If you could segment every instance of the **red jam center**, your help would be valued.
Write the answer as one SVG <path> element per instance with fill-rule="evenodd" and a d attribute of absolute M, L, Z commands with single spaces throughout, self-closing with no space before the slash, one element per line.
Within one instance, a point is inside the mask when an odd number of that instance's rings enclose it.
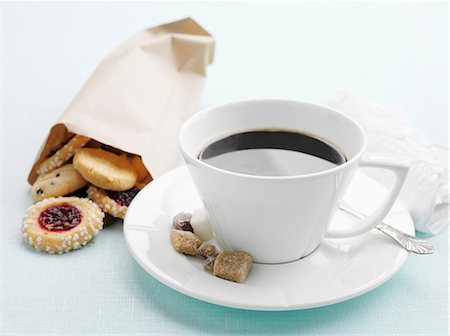
<path fill-rule="evenodd" d="M 75 227 L 82 222 L 82 216 L 79 210 L 75 207 L 69 204 L 65 203 L 54 206 L 48 208 L 43 211 L 38 218 L 38 222 L 41 227 L 42 228 L 49 231 L 67 231 Z"/>
<path fill-rule="evenodd" d="M 132 200 L 136 195 L 139 191 L 139 189 L 135 187 L 125 191 L 107 191 L 108 196 L 121 206 L 129 206 Z"/>

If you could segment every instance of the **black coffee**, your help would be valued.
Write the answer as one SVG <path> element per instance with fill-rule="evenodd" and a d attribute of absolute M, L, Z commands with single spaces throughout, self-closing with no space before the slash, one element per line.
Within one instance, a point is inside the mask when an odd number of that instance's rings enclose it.
<path fill-rule="evenodd" d="M 219 140 L 205 147 L 199 154 L 199 159 L 215 167 L 234 172 L 253 175 L 272 176 L 287 176 L 307 174 L 330 169 L 345 162 L 346 158 L 342 152 L 328 144 L 318 139 L 302 133 L 287 131 L 258 130 L 234 134 Z"/>

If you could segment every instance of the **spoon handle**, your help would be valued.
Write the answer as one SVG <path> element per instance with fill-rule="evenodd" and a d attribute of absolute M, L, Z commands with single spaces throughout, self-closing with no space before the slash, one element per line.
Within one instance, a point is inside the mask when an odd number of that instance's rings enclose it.
<path fill-rule="evenodd" d="M 430 254 L 434 253 L 434 249 L 432 245 L 426 241 L 422 239 L 416 237 L 403 232 L 389 225 L 384 222 L 380 222 L 375 228 L 387 235 L 396 241 L 405 249 L 410 252 L 418 254 Z M 352 215 L 360 219 L 366 217 L 365 215 L 356 210 L 340 204 L 338 206 L 339 209 Z"/>

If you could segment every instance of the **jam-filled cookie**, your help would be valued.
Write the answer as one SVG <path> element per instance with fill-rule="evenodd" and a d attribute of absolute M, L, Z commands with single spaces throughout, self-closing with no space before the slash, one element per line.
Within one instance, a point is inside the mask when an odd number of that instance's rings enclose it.
<path fill-rule="evenodd" d="M 38 175 L 45 174 L 55 169 L 60 167 L 70 159 L 72 158 L 76 150 L 83 147 L 90 139 L 87 137 L 79 135 L 76 135 L 67 143 L 53 155 L 40 164 L 36 171 Z"/>
<path fill-rule="evenodd" d="M 87 185 L 87 182 L 75 169 L 72 164 L 67 164 L 48 173 L 39 176 L 31 188 L 31 192 L 32 198 L 36 201 L 44 200 L 45 198 L 63 196 L 69 194 Z"/>
<path fill-rule="evenodd" d="M 139 189 L 135 187 L 125 191 L 114 191 L 104 190 L 91 185 L 87 191 L 88 198 L 90 199 L 99 205 L 103 211 L 113 216 L 114 217 L 123 219 L 128 209 L 129 204 L 139 191 Z"/>
<path fill-rule="evenodd" d="M 103 189 L 118 191 L 122 191 L 130 189 L 137 183 L 137 174 L 128 160 L 125 156 L 121 156 L 98 148 L 82 148 L 75 153 L 73 160 L 74 166 L 82 176 L 86 180 L 92 184 Z"/>
<path fill-rule="evenodd" d="M 22 227 L 22 233 L 25 240 L 36 249 L 42 251 L 52 254 L 57 253 L 61 254 L 81 247 L 87 244 L 103 227 L 103 222 L 104 214 L 101 210 L 98 205 L 88 199 L 75 197 L 60 197 L 56 198 L 48 198 L 41 201 L 30 207 L 24 217 Z"/>

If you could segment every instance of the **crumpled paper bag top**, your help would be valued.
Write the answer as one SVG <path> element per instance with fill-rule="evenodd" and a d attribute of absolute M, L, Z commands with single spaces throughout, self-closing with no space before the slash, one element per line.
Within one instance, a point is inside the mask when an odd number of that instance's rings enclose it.
<path fill-rule="evenodd" d="M 214 38 L 190 17 L 182 20 L 147 29 L 134 35 L 105 57 L 51 130 L 27 179 L 31 185 L 37 179 L 36 167 L 55 151 L 75 133 L 89 137 L 99 142 L 132 154 L 140 155 L 145 165 L 155 179 L 172 167 L 177 155 L 177 132 L 182 123 L 197 110 L 199 102 L 205 83 L 207 65 L 212 63 L 214 51 Z"/>

